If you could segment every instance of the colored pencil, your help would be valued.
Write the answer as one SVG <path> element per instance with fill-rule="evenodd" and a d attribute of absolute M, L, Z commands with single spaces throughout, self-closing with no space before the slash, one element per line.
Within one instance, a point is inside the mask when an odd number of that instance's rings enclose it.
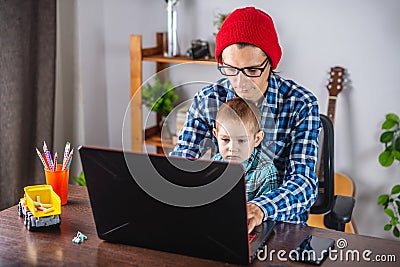
<path fill-rule="evenodd" d="M 52 158 L 51 153 L 48 149 L 46 144 L 44 140 L 43 150 L 45 154 L 47 161 L 49 165 L 49 169 L 52 170 L 54 170 L 53 162 Z"/>
<path fill-rule="evenodd" d="M 58 155 L 56 151 L 54 155 L 53 171 L 56 171 L 57 169 L 57 165 Z"/>
<path fill-rule="evenodd" d="M 73 153 L 74 150 L 72 149 L 70 154 L 69 161 L 67 165 L 66 169 L 69 169 L 72 161 L 72 157 Z"/>
<path fill-rule="evenodd" d="M 45 169 L 49 169 L 49 168 L 41 154 L 39 150 L 38 149 L 37 147 L 36 150 L 36 151 Z"/>
<path fill-rule="evenodd" d="M 65 161 L 65 162 L 62 167 L 62 170 L 66 170 L 70 163 L 70 161 L 72 158 L 73 153 L 74 149 L 72 149 L 67 158 Z"/>
<path fill-rule="evenodd" d="M 70 143 L 68 142 L 67 141 L 65 146 L 63 158 L 63 163 L 62 163 L 64 167 L 64 165 L 66 160 L 69 154 L 70 150 Z"/>

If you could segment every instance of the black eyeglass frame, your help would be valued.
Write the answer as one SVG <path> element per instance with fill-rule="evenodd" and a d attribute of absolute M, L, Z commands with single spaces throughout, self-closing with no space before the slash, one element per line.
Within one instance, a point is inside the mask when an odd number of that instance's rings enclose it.
<path fill-rule="evenodd" d="M 236 76 L 241 72 L 246 76 L 252 78 L 260 77 L 263 73 L 268 65 L 269 61 L 267 56 L 266 59 L 260 64 L 261 66 L 264 64 L 266 65 L 263 67 L 252 67 L 238 68 L 222 62 L 223 65 L 218 65 L 217 67 L 221 74 L 225 76 Z M 257 75 L 249 75 L 244 71 L 247 70 L 259 70 L 261 74 Z M 235 69 L 237 73 L 233 74 L 228 74 L 224 73 L 222 69 L 226 69 L 225 68 Z"/>

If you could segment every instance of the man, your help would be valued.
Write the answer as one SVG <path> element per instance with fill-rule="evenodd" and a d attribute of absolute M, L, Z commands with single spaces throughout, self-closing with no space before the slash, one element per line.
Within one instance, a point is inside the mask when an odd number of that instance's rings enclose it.
<path fill-rule="evenodd" d="M 218 62 L 218 69 L 226 78 L 219 80 L 216 84 L 205 87 L 195 95 L 192 105 L 189 109 L 185 124 L 177 143 L 170 155 L 194 158 L 200 158 L 204 152 L 200 148 L 207 138 L 217 145 L 217 140 L 213 137 L 212 130 L 215 126 L 215 118 L 217 110 L 223 102 L 235 97 L 240 97 L 255 103 L 260 110 L 262 115 L 261 121 L 262 129 L 265 133 L 265 137 L 261 145 L 264 152 L 271 156 L 278 171 L 281 186 L 252 200 L 248 204 L 248 224 L 249 232 L 265 219 L 305 224 L 308 218 L 309 210 L 316 199 L 318 183 L 315 171 L 315 164 L 317 159 L 318 135 L 321 128 L 316 97 L 308 91 L 291 80 L 285 80 L 274 72 L 280 60 L 282 53 L 272 19 L 264 12 L 253 7 L 246 7 L 234 11 L 225 20 L 216 37 L 215 57 Z"/>

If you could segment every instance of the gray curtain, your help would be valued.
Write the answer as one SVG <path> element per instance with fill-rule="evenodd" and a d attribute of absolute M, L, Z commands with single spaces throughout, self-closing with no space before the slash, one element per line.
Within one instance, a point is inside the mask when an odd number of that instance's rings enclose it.
<path fill-rule="evenodd" d="M 35 147 L 42 149 L 44 140 L 51 150 L 53 142 L 55 83 L 56 30 L 56 0 L 0 0 L 0 210 L 16 204 L 23 195 L 23 189 L 25 185 L 41 184 L 45 183 L 43 167 L 35 151 Z"/>

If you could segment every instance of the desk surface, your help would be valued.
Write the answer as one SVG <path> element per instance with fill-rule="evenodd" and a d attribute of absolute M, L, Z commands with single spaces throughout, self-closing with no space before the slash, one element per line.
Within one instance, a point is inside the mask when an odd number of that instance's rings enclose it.
<path fill-rule="evenodd" d="M 25 229 L 22 218 L 18 217 L 16 205 L 0 212 L 0 266 L 30 266 L 34 265 L 47 266 L 63 265 L 68 266 L 200 266 L 236 266 L 229 264 L 131 246 L 115 244 L 102 241 L 97 236 L 86 188 L 74 185 L 70 185 L 68 204 L 62 207 L 61 224 L 59 228 L 50 228 L 36 232 L 30 232 Z M 347 247 L 340 249 L 336 246 L 337 253 L 332 254 L 332 258 L 336 256 L 336 260 L 327 258 L 322 266 L 352 266 L 356 265 L 363 266 L 367 265 L 382 266 L 397 266 L 400 261 L 400 242 L 321 229 L 286 223 L 278 223 L 267 243 L 266 252 L 259 255 L 267 260 L 256 260 L 251 266 L 308 266 L 288 260 L 284 261 L 292 249 L 298 244 L 309 234 L 336 239 L 343 238 L 347 243 Z M 81 244 L 74 244 L 71 240 L 79 230 L 89 238 Z M 378 262 L 374 259 L 386 259 L 386 263 Z M 371 254 L 364 252 L 365 260 L 362 252 L 366 250 L 370 250 Z M 396 263 L 391 255 L 395 257 Z"/>

